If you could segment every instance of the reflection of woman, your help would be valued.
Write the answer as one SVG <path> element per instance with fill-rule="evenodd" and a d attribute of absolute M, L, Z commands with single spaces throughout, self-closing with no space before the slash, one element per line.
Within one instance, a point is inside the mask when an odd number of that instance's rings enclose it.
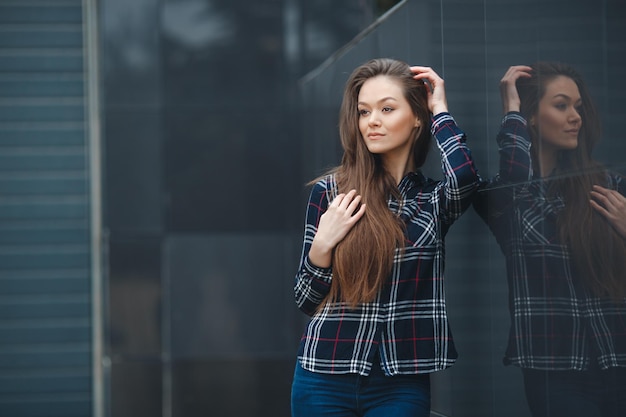
<path fill-rule="evenodd" d="M 450 226 L 467 208 L 478 185 L 478 176 L 462 133 L 448 113 L 443 81 L 430 67 L 413 67 L 390 59 L 377 59 L 358 67 L 347 81 L 340 116 L 340 134 L 344 152 L 341 165 L 314 184 L 308 204 L 302 257 L 295 284 L 296 302 L 300 309 L 311 317 L 301 341 L 292 389 L 292 411 L 294 416 L 428 416 L 430 405 L 429 373 L 447 368 L 455 362 L 456 353 L 448 326 L 443 289 L 444 238 Z M 440 149 L 445 180 L 434 181 L 423 176 L 419 170 L 425 160 L 433 132 Z"/>
<path fill-rule="evenodd" d="M 534 416 L 625 416 L 626 409 L 626 213 L 625 184 L 621 177 L 606 170 L 590 156 L 599 138 L 599 121 L 584 83 L 578 73 L 568 66 L 554 63 L 538 63 L 532 66 L 513 66 L 502 78 L 501 89 L 505 114 L 498 138 L 500 150 L 500 173 L 475 202 L 476 209 L 488 223 L 506 258 L 510 294 L 511 328 L 504 362 L 522 367 L 528 403 Z"/>

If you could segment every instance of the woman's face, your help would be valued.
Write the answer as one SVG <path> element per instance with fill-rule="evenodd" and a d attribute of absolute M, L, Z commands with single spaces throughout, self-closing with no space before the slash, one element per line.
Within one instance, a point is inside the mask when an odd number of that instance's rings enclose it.
<path fill-rule="evenodd" d="M 359 129 L 367 148 L 371 153 L 384 155 L 388 157 L 397 157 L 406 159 L 411 151 L 414 129 L 420 126 L 420 122 L 413 112 L 405 97 L 400 83 L 392 78 L 385 76 L 377 76 L 367 80 L 362 86 L 358 97 Z"/>
<path fill-rule="evenodd" d="M 578 87 L 571 78 L 564 76 L 558 76 L 546 84 L 545 93 L 539 103 L 537 114 L 531 120 L 531 124 L 538 130 L 541 141 L 542 151 L 550 152 L 575 149 L 578 145 L 578 135 L 582 125 L 582 119 L 580 113 L 582 103 Z"/>

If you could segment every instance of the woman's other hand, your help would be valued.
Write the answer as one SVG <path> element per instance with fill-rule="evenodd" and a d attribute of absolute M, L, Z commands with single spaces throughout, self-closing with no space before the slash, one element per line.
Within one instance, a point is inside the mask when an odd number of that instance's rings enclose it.
<path fill-rule="evenodd" d="M 322 268 L 327 268 L 331 266 L 333 250 L 336 246 L 365 213 L 365 204 L 361 204 L 361 196 L 356 194 L 356 190 L 352 190 L 345 194 L 340 194 L 334 199 L 320 218 L 317 231 L 312 243 L 309 253 L 309 259 L 315 265 Z"/>
<path fill-rule="evenodd" d="M 594 184 L 591 194 L 590 205 L 598 212 L 608 220 L 608 221 L 622 237 L 626 238 L 626 198 L 617 191 L 608 189 Z"/>
<path fill-rule="evenodd" d="M 520 78 L 530 78 L 532 69 L 530 66 L 519 65 L 517 66 L 511 66 L 504 75 L 500 82 L 500 90 L 504 114 L 513 111 L 520 112 L 520 100 L 516 85 L 516 81 Z"/>

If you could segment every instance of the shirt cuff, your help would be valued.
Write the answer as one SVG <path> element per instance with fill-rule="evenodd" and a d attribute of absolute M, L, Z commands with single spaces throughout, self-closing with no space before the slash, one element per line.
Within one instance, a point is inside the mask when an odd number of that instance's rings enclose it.
<path fill-rule="evenodd" d="M 442 112 L 432 116 L 431 121 L 431 133 L 435 134 L 434 133 L 441 128 L 441 126 L 448 122 L 456 123 L 450 113 L 446 112 Z"/>
<path fill-rule="evenodd" d="M 309 258 L 307 255 L 304 261 L 304 268 L 314 279 L 330 284 L 332 277 L 332 267 L 326 268 L 317 267 L 311 263 Z"/>
<path fill-rule="evenodd" d="M 502 120 L 502 126 L 504 126 L 510 124 L 520 123 L 524 126 L 526 126 L 527 122 L 520 112 L 516 111 L 511 111 L 507 113 L 506 113 Z"/>

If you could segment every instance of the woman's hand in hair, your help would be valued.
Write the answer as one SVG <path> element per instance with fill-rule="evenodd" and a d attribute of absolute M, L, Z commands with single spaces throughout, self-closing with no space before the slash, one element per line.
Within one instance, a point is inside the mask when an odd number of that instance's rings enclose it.
<path fill-rule="evenodd" d="M 517 90 L 516 83 L 519 78 L 530 78 L 532 69 L 530 66 L 518 65 L 520 66 L 511 66 L 504 75 L 500 82 L 500 90 L 504 114 L 513 111 L 520 112 L 520 105 L 521 101 Z"/>
<path fill-rule="evenodd" d="M 352 190 L 345 194 L 340 194 L 334 199 L 320 218 L 317 231 L 309 251 L 309 259 L 315 265 L 322 268 L 327 268 L 331 266 L 333 250 L 338 244 L 365 213 L 366 204 L 361 204 L 361 196 L 356 194 L 356 190 Z"/>
<path fill-rule="evenodd" d="M 447 100 L 445 94 L 444 81 L 431 67 L 413 66 L 409 68 L 415 75 L 415 79 L 424 81 L 428 94 L 428 105 L 430 112 L 434 115 L 444 112 L 448 112 Z"/>
<path fill-rule="evenodd" d="M 597 211 L 608 220 L 608 221 L 622 237 L 626 238 L 626 198 L 617 191 L 608 189 L 594 184 L 591 194 L 590 205 Z"/>

